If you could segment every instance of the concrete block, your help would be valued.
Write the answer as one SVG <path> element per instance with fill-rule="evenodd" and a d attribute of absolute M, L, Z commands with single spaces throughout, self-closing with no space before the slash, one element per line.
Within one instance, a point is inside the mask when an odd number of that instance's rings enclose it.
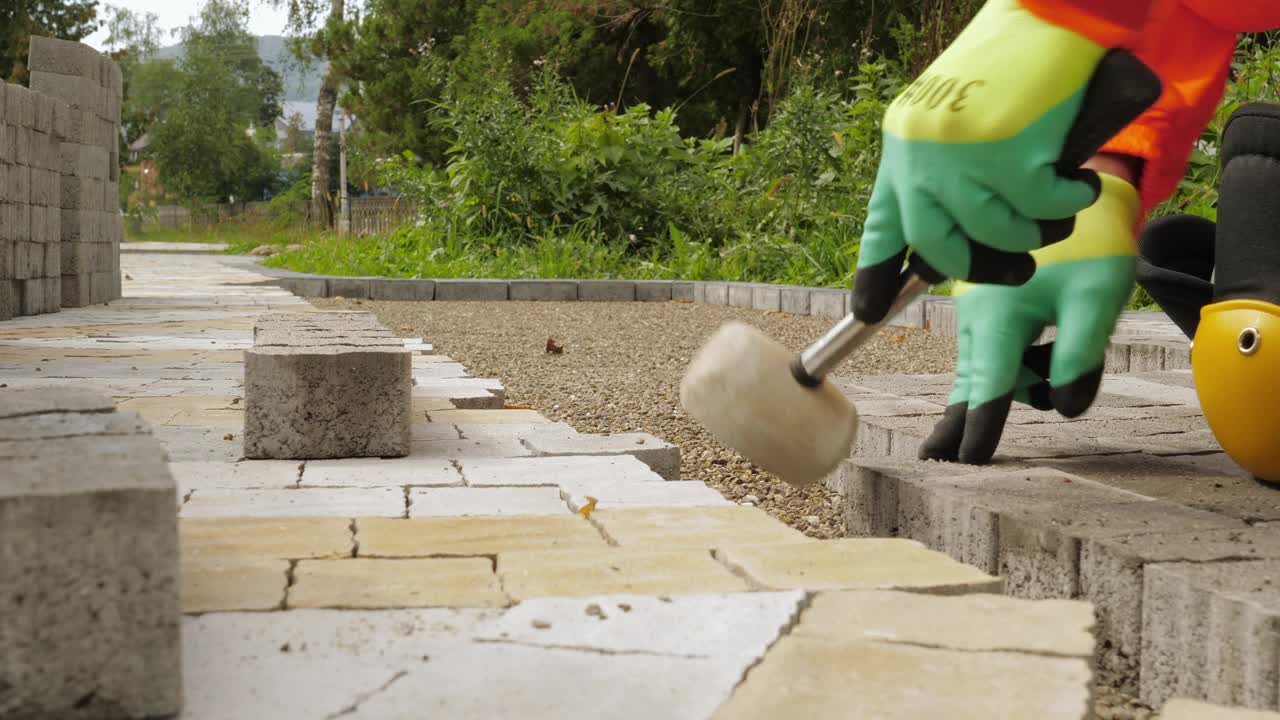
<path fill-rule="evenodd" d="M 119 183 L 112 181 L 103 181 L 103 195 L 101 207 L 110 214 L 114 214 L 121 209 L 121 204 L 119 194 Z"/>
<path fill-rule="evenodd" d="M 52 132 L 53 120 L 53 99 L 43 94 L 33 93 L 32 96 L 34 103 L 34 120 L 33 129 L 46 136 Z"/>
<path fill-rule="evenodd" d="M 16 156 L 16 129 L 12 124 L 0 123 L 0 162 L 6 163 L 10 163 L 14 161 Z M 1 81 L 0 86 L 4 86 Z"/>
<path fill-rule="evenodd" d="M 20 308 L 19 303 L 19 295 L 14 281 L 0 277 L 0 321 L 13 319 L 19 315 Z"/>
<path fill-rule="evenodd" d="M 815 289 L 810 292 L 810 315 L 835 320 L 842 319 L 845 315 L 846 298 L 849 294 L 849 291 L 829 289 Z"/>
<path fill-rule="evenodd" d="M 728 305 L 730 284 L 718 282 L 707 282 L 704 288 L 706 304 L 721 305 Z"/>
<path fill-rule="evenodd" d="M 71 275 L 91 271 L 92 264 L 91 257 L 92 244 L 80 241 L 58 243 L 62 246 L 59 265 L 62 275 Z"/>
<path fill-rule="evenodd" d="M 86 273 L 80 274 L 63 274 L 60 281 L 61 306 L 65 308 L 85 307 L 91 304 L 91 298 L 90 275 Z"/>
<path fill-rule="evenodd" d="M 61 282 L 60 277 L 45 278 L 42 282 L 44 293 L 43 306 L 46 313 L 55 313 L 60 312 L 61 306 Z"/>
<path fill-rule="evenodd" d="M 780 308 L 782 312 L 797 315 L 810 315 L 810 301 L 811 289 L 801 287 L 785 287 L 780 289 Z"/>
<path fill-rule="evenodd" d="M 43 272 L 42 276 L 50 279 L 60 277 L 60 267 L 61 243 L 57 242 L 52 242 L 39 245 L 35 245 L 32 250 L 34 252 L 37 247 L 43 256 L 42 267 Z"/>
<path fill-rule="evenodd" d="M 781 311 L 781 289 L 776 286 L 763 285 L 754 287 L 752 291 L 752 307 L 757 310 L 764 311 Z"/>
<path fill-rule="evenodd" d="M 407 301 L 430 301 L 434 299 L 435 293 L 434 281 L 427 279 L 399 279 L 375 278 L 370 281 L 370 298 L 374 300 Z"/>
<path fill-rule="evenodd" d="M 701 283 L 675 281 L 671 284 L 671 300 L 681 302 L 697 302 L 697 288 Z"/>
<path fill-rule="evenodd" d="M 182 665 L 178 587 L 178 533 L 174 508 L 177 498 L 163 448 L 138 419 L 121 423 L 121 413 L 90 411 L 73 422 L 43 422 L 66 412 L 57 401 L 68 393 L 55 387 L 0 391 L 0 416 L 13 416 L 25 428 L 57 426 L 47 437 L 0 442 L 0 475 L 9 480 L 0 485 L 0 530 L 6 550 L 6 572 L 0 574 L 0 635 L 5 638 L 5 653 L 0 656 L 0 686 L 6 689 L 0 711 L 7 717 L 157 717 L 174 715 L 181 709 Z M 112 407 L 110 399 L 83 393 L 88 405 Z"/>
<path fill-rule="evenodd" d="M 328 279 L 321 277 L 291 277 L 280 280 L 280 286 L 299 297 L 310 298 L 321 298 L 328 297 Z"/>
<path fill-rule="evenodd" d="M 29 256 L 31 252 L 32 244 L 24 240 L 12 241 L 13 253 L 12 279 L 23 280 L 30 278 L 30 268 L 31 266 Z"/>
<path fill-rule="evenodd" d="M 450 279 L 436 280 L 435 291 L 435 299 L 439 301 L 504 301 L 509 299 L 508 281 L 502 280 Z"/>
<path fill-rule="evenodd" d="M 32 129 L 25 127 L 19 126 L 15 129 L 16 134 L 15 157 L 14 161 L 17 165 L 22 166 L 30 167 L 31 161 Z"/>
<path fill-rule="evenodd" d="M 35 123 L 34 102 L 29 89 L 19 85 L 7 84 L 5 94 L 5 119 L 7 123 L 13 126 L 30 129 Z"/>
<path fill-rule="evenodd" d="M 1157 707 L 1175 696 L 1255 709 L 1276 710 L 1280 705 L 1280 667 L 1275 660 L 1280 656 L 1280 592 L 1280 560 L 1200 563 L 1161 563 L 1147 566 L 1144 579 L 1141 678 L 1141 701 Z"/>
<path fill-rule="evenodd" d="M 594 302 L 632 302 L 637 300 L 637 285 L 634 281 L 616 280 L 583 280 L 578 282 L 578 300 Z"/>
<path fill-rule="evenodd" d="M 1102 640 L 1099 666 L 1114 677 L 1135 679 L 1139 677 L 1144 612 L 1143 599 L 1145 570 L 1159 563 L 1258 560 L 1280 560 L 1280 534 L 1271 529 L 1241 526 L 1216 530 L 1192 529 L 1193 523 L 1186 528 L 1167 532 L 1144 533 L 1085 539 L 1080 548 L 1080 587 L 1082 596 L 1095 604 L 1099 622 L 1097 633 Z M 1124 688 L 1131 694 L 1138 694 L 1136 685 Z"/>
<path fill-rule="evenodd" d="M 0 282 L 5 282 L 12 279 L 14 254 L 13 242 L 0 237 Z M 0 222 L 3 222 L 3 217 L 0 215 Z"/>
<path fill-rule="evenodd" d="M 510 280 L 509 285 L 509 299 L 513 301 L 578 301 L 578 282 L 571 280 Z"/>
<path fill-rule="evenodd" d="M 28 58 L 28 70 L 72 76 L 92 77 L 98 73 L 99 56 L 91 47 L 77 42 L 41 36 L 31 36 Z"/>
<path fill-rule="evenodd" d="M 753 294 L 755 285 L 748 283 L 728 283 L 728 304 L 735 307 L 750 308 L 753 306 Z"/>
<path fill-rule="evenodd" d="M 255 347 L 245 352 L 245 456 L 250 458 L 317 459 L 352 457 L 397 457 L 409 454 L 412 416 L 412 353 L 401 344 L 386 345 L 387 338 L 351 338 L 348 345 L 305 346 L 301 345 L 262 346 L 258 340 L 268 334 L 267 326 L 273 326 L 271 332 L 289 333 L 281 328 L 293 327 L 299 337 L 322 332 L 334 332 L 341 320 L 321 312 L 266 318 L 255 329 Z M 349 316 L 346 329 L 357 319 Z"/>
<path fill-rule="evenodd" d="M 30 73 L 30 88 L 34 92 L 62 100 L 75 107 L 93 112 L 98 90 L 88 78 L 80 76 L 60 74 L 37 70 Z"/>
<path fill-rule="evenodd" d="M 63 100 L 56 98 L 50 98 L 52 109 L 52 124 L 51 133 L 54 138 L 58 140 L 65 140 L 67 135 L 70 111 L 70 105 Z"/>
<path fill-rule="evenodd" d="M 330 277 L 328 281 L 328 297 L 341 297 L 349 299 L 369 299 L 371 278 L 353 277 Z"/>
<path fill-rule="evenodd" d="M 662 280 L 635 281 L 635 300 L 639 302 L 667 302 L 675 299 L 673 293 L 675 282 Z"/>
<path fill-rule="evenodd" d="M 59 147 L 59 164 L 58 169 L 64 174 L 105 180 L 109 156 L 107 149 L 99 146 L 68 142 L 63 142 Z"/>
<path fill-rule="evenodd" d="M 29 204 L 31 193 L 31 169 L 24 165 L 14 165 L 9 167 L 7 174 L 9 185 L 8 197 L 10 203 L 25 205 Z"/>

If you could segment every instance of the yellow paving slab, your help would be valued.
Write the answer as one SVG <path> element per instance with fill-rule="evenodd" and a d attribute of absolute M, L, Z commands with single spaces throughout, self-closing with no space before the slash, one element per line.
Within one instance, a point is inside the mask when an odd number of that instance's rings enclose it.
<path fill-rule="evenodd" d="M 597 530 L 580 515 L 547 515 L 543 516 L 448 517 L 399 519 L 383 518 L 357 518 L 355 522 L 360 557 L 422 557 L 440 555 L 494 555 L 507 552 L 529 550 L 604 549 L 609 547 Z"/>
<path fill-rule="evenodd" d="M 292 608 L 359 608 L 364 609 L 430 607 L 505 607 L 511 602 L 502 591 L 489 558 L 376 559 L 357 559 L 301 561 L 295 570 L 295 584 L 289 589 L 288 606 Z"/>
<path fill-rule="evenodd" d="M 182 556 L 195 560 L 223 557 L 237 557 L 271 559 L 287 559 L 349 557 L 354 553 L 354 543 L 351 522 L 344 518 L 186 518 L 178 521 Z"/>
<path fill-rule="evenodd" d="M 549 423 L 550 421 L 535 411 L 524 409 L 504 409 L 498 410 L 480 409 L 470 410 L 450 410 L 428 411 L 428 418 L 434 422 L 458 424 L 502 424 L 525 423 Z"/>
<path fill-rule="evenodd" d="M 720 561 L 753 579 L 760 587 L 777 590 L 886 589 L 905 589 L 942 594 L 981 592 L 1002 593 L 1003 581 L 933 550 L 914 540 L 869 538 L 800 543 L 730 547 L 717 550 L 715 555 Z"/>
<path fill-rule="evenodd" d="M 504 589 L 516 600 L 534 597 L 632 593 L 666 595 L 696 593 L 742 592 L 750 589 L 746 582 L 715 561 L 708 552 L 693 550 L 646 550 L 611 548 L 603 550 L 560 551 L 527 551 L 498 554 L 497 569 Z"/>
<path fill-rule="evenodd" d="M 285 597 L 289 561 L 236 555 L 223 555 L 200 558 L 183 557 L 180 570 L 180 602 L 183 612 L 194 613 L 221 611 L 271 610 L 281 607 Z"/>
<path fill-rule="evenodd" d="M 440 398 L 413 397 L 412 400 L 412 411 L 415 416 L 419 416 L 426 413 L 433 411 L 456 410 L 455 406 L 448 399 Z"/>
<path fill-rule="evenodd" d="M 1091 716 L 1090 667 L 1086 659 L 1050 657 L 1019 653 L 976 653 L 906 645 L 789 635 L 778 640 L 714 716 L 715 720 L 774 720 L 778 718 L 875 718 L 879 720 L 918 720 L 925 717 L 952 720 L 990 720 L 997 718 L 1048 720 L 1075 720 Z"/>
<path fill-rule="evenodd" d="M 218 350 L 198 351 L 126 349 L 72 348 L 50 348 L 10 345 L 0 345 L 0 362 L 27 361 L 79 360 L 90 359 L 134 359 L 143 360 L 149 363 L 162 363 L 175 365 L 192 365 L 202 363 L 230 363 L 243 361 L 243 350 Z"/>
<path fill-rule="evenodd" d="M 201 409 L 181 411 L 167 420 L 165 424 L 173 426 L 206 427 L 239 431 L 243 429 L 244 423 L 244 409 Z"/>
<path fill-rule="evenodd" d="M 9 339 L 60 338 L 90 336 L 101 337 L 114 337 L 130 335 L 194 335 L 211 330 L 252 331 L 253 325 L 253 317 L 210 320 L 188 321 L 166 321 L 151 323 L 93 324 L 59 327 L 0 329 L 0 339 Z"/>
<path fill-rule="evenodd" d="M 136 412 L 151 423 L 164 424 L 182 413 L 233 409 L 240 408 L 239 412 L 243 412 L 243 400 L 234 396 L 184 395 L 174 396 L 144 397 L 126 399 L 118 404 L 118 409 Z"/>
<path fill-rule="evenodd" d="M 1091 603 L 1071 600 L 1032 600 L 982 593 L 954 596 L 892 591 L 831 591 L 817 593 L 791 634 L 819 638 L 894 642 L 964 651 L 1012 651 L 1090 659 L 1094 651 L 1094 610 Z"/>
<path fill-rule="evenodd" d="M 809 538 L 758 509 L 749 507 L 680 507 L 670 508 L 601 509 L 591 514 L 591 520 L 614 542 L 621 546 L 656 549 L 687 548 L 711 549 L 735 545 L 798 542 L 810 542 Z"/>

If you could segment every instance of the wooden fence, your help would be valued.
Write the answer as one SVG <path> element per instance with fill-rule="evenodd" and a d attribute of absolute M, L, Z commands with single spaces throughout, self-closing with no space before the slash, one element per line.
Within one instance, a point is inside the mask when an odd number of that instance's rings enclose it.
<path fill-rule="evenodd" d="M 387 233 L 412 222 L 416 217 L 418 210 L 417 204 L 410 200 L 398 197 L 362 197 L 349 199 L 350 212 L 349 227 L 344 228 L 336 207 L 330 207 L 324 204 L 309 206 L 307 213 L 307 224 L 329 224 L 340 232 L 344 231 L 351 235 L 362 236 Z"/>

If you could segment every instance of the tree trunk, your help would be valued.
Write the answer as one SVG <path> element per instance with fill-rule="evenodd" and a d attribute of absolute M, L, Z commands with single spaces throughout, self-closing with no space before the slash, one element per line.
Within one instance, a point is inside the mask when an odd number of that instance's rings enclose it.
<path fill-rule="evenodd" d="M 337 96 L 337 78 L 331 61 L 326 70 L 319 92 L 314 140 L 311 199 L 312 209 L 320 216 L 313 219 L 323 223 L 327 227 L 332 225 L 333 216 L 328 194 L 330 183 L 330 142 Z M 331 0 L 330 18 L 341 20 L 344 14 L 344 0 Z"/>

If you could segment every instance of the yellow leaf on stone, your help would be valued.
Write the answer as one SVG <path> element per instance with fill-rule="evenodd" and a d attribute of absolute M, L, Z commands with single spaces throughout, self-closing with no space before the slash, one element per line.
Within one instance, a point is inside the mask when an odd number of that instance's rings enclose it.
<path fill-rule="evenodd" d="M 588 501 L 583 507 L 578 510 L 578 513 L 583 515 L 585 518 L 589 519 L 591 514 L 595 509 L 598 502 L 597 498 L 591 496 L 587 496 Z"/>

